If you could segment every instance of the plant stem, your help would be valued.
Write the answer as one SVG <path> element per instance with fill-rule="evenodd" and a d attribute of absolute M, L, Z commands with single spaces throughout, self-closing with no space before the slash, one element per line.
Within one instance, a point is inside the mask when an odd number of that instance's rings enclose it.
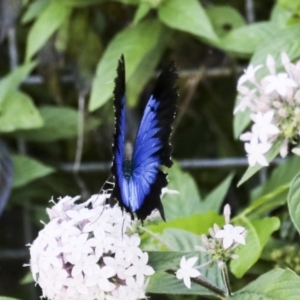
<path fill-rule="evenodd" d="M 225 299 L 227 295 L 223 290 L 217 287 L 206 279 L 205 277 L 200 277 L 202 276 L 195 278 L 191 278 L 191 281 L 206 288 L 212 292 L 219 296 L 220 299 Z M 176 276 L 176 271 L 172 270 L 166 270 L 166 272 L 175 276 Z"/>
<path fill-rule="evenodd" d="M 223 263 L 221 267 L 219 268 L 221 268 L 222 276 L 223 280 L 228 292 L 228 295 L 231 295 L 232 292 L 229 278 L 228 271 L 226 263 Z"/>
<path fill-rule="evenodd" d="M 214 260 L 210 260 L 210 261 L 204 263 L 194 268 L 196 269 L 200 269 L 211 264 L 213 261 Z"/>

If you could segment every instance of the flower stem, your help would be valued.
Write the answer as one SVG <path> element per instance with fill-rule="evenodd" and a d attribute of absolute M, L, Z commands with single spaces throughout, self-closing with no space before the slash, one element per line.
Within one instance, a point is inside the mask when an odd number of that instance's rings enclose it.
<path fill-rule="evenodd" d="M 204 263 L 194 268 L 196 269 L 200 269 L 211 264 L 213 261 L 211 260 L 209 261 Z"/>
<path fill-rule="evenodd" d="M 202 276 L 195 278 L 191 278 L 191 281 L 197 284 L 206 288 L 215 294 L 219 296 L 220 299 L 225 299 L 227 296 L 227 294 L 221 289 L 217 287 L 206 279 L 205 277 L 200 277 Z M 175 276 L 176 276 L 176 271 L 172 270 L 166 270 L 166 272 Z"/>
<path fill-rule="evenodd" d="M 231 295 L 232 292 L 230 283 L 228 271 L 226 263 L 223 263 L 220 268 L 221 268 L 222 276 L 223 280 L 228 292 L 228 295 Z"/>
<path fill-rule="evenodd" d="M 174 249 L 169 245 L 158 235 L 154 233 L 148 229 L 142 226 L 137 227 L 142 231 L 143 231 L 150 235 L 151 236 L 167 248 L 167 249 L 175 251 L 175 249 Z"/>

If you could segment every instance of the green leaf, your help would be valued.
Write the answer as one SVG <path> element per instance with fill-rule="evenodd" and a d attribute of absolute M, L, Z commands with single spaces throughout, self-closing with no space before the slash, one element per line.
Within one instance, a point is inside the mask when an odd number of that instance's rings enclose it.
<path fill-rule="evenodd" d="M 127 102 L 127 106 L 135 106 L 138 102 L 140 95 L 144 89 L 145 85 L 150 79 L 153 75 L 153 73 L 166 47 L 171 35 L 168 29 L 164 28 L 161 33 L 154 48 L 146 54 L 128 82 L 126 87 L 128 92 L 126 92 L 128 101 Z"/>
<path fill-rule="evenodd" d="M 194 35 L 209 42 L 214 43 L 218 42 L 218 38 L 214 31 L 211 23 L 205 11 L 201 5 L 199 1 L 195 0 L 184 1 L 180 0 L 166 0 L 160 5 L 158 9 L 159 19 L 168 26 L 174 29 L 180 30 Z"/>
<path fill-rule="evenodd" d="M 31 28 L 28 35 L 26 51 L 26 61 L 29 61 L 36 52 L 42 48 L 55 31 L 59 29 L 62 24 L 67 20 L 71 12 L 71 8 L 67 6 L 62 4 L 61 1 L 51 1 L 50 3 L 42 12 Z"/>
<path fill-rule="evenodd" d="M 35 1 L 30 3 L 28 7 L 21 20 L 21 24 L 25 24 L 33 20 L 39 15 L 40 15 L 45 8 L 49 5 L 50 1 L 51 0 L 37 0 Z"/>
<path fill-rule="evenodd" d="M 245 21 L 243 17 L 237 10 L 230 6 L 226 5 L 214 5 L 207 8 L 206 12 L 213 26 L 214 30 L 219 37 L 222 37 L 227 34 L 231 31 L 244 25 L 245 25 Z"/>
<path fill-rule="evenodd" d="M 184 218 L 177 218 L 170 221 L 160 223 L 156 225 L 151 225 L 147 227 L 149 229 L 154 232 L 158 233 L 162 233 L 166 228 L 180 229 L 185 230 L 192 233 L 200 235 L 203 234 L 207 234 L 209 228 L 211 228 L 214 224 L 223 225 L 224 223 L 224 218 L 215 212 L 210 211 L 204 214 L 194 214 Z"/>
<path fill-rule="evenodd" d="M 16 132 L 16 136 L 23 138 L 27 140 L 38 142 L 52 142 L 57 141 L 63 139 L 69 139 L 77 137 L 78 130 L 77 126 L 78 120 L 78 114 L 77 110 L 67 107 L 63 107 L 45 106 L 40 108 L 40 113 L 44 121 L 44 127 L 39 129 Z M 100 122 L 101 121 L 90 117 L 85 121 L 85 130 L 87 131 L 92 129 L 99 125 Z"/>
<path fill-rule="evenodd" d="M 197 186 L 193 178 L 187 173 L 182 171 L 176 162 L 168 171 L 168 178 L 169 182 L 168 187 L 169 189 L 178 191 L 180 194 L 168 194 L 164 195 L 162 201 L 165 213 L 166 220 L 170 221 L 170 220 L 178 218 L 187 217 L 191 215 L 203 212 L 202 207 L 203 203 L 202 202 L 198 191 Z"/>
<path fill-rule="evenodd" d="M 148 251 L 149 258 L 148 263 L 155 271 L 155 272 L 160 271 L 164 271 L 172 269 L 179 267 L 182 256 L 189 258 L 197 256 L 199 260 L 203 259 L 201 253 L 202 252 L 196 251 L 195 250 L 191 252 L 175 251 Z M 197 261 L 197 264 L 199 264 L 199 261 Z"/>
<path fill-rule="evenodd" d="M 234 135 L 235 139 L 238 139 L 241 134 L 249 124 L 250 122 L 250 116 L 251 112 L 250 109 L 246 109 L 245 111 L 236 113 L 234 116 L 233 125 Z M 236 107 L 240 100 L 238 95 L 236 98 L 235 104 L 235 108 Z"/>
<path fill-rule="evenodd" d="M 299 12 L 300 8 L 300 0 L 278 0 L 279 5 L 280 5 L 288 9 L 294 10 L 292 11 L 296 13 Z"/>
<path fill-rule="evenodd" d="M 13 157 L 14 167 L 15 179 L 14 177 L 13 187 L 15 188 L 23 186 L 27 184 L 32 181 L 50 174 L 54 172 L 55 170 L 51 167 L 45 165 L 29 157 L 21 155 L 14 155 Z"/>
<path fill-rule="evenodd" d="M 247 214 L 255 212 L 257 214 L 261 214 L 269 211 L 274 209 L 279 206 L 285 204 L 287 199 L 287 192 L 290 186 L 293 179 L 300 170 L 300 158 L 297 156 L 293 156 L 283 162 L 278 166 L 274 169 L 270 177 L 259 189 L 254 191 L 253 194 L 252 199 L 256 199 L 251 204 L 242 214 Z"/>
<path fill-rule="evenodd" d="M 189 289 L 184 285 L 183 281 L 179 281 L 176 276 L 162 271 L 159 271 L 152 275 L 150 281 L 149 285 L 147 287 L 146 291 L 149 293 L 157 294 L 180 295 L 188 295 L 215 296 L 215 294 L 209 290 L 195 283 L 191 283 L 191 288 Z"/>
<path fill-rule="evenodd" d="M 2 79 L 1 78 L 0 87 L 0 112 L 1 114 L 2 105 L 3 101 L 4 101 L 8 94 L 16 90 L 21 83 L 28 75 L 36 65 L 36 62 L 31 62 L 20 66 L 11 72 Z"/>
<path fill-rule="evenodd" d="M 234 174 L 232 173 L 227 177 L 211 192 L 206 196 L 203 202 L 202 209 L 202 211 L 206 212 L 207 211 L 212 211 L 219 212 L 221 208 L 221 206 L 230 186 L 231 182 L 233 178 Z"/>
<path fill-rule="evenodd" d="M 6 297 L 1 297 L 0 295 L 0 300 L 20 300 L 16 298 Z"/>
<path fill-rule="evenodd" d="M 272 147 L 265 156 L 268 162 L 270 162 L 279 154 L 280 150 L 281 147 L 283 143 L 283 139 L 281 138 L 280 138 L 276 141 L 275 141 Z M 250 165 L 242 177 L 238 184 L 238 186 L 239 186 L 250 178 L 257 172 L 264 167 L 262 166 L 257 163 L 256 164 L 256 165 L 252 167 Z"/>
<path fill-rule="evenodd" d="M 162 24 L 156 20 L 147 20 L 137 24 L 136 26 L 127 28 L 115 36 L 106 49 L 97 67 L 96 75 L 93 82 L 89 106 L 89 110 L 93 111 L 105 104 L 112 95 L 114 87 L 114 79 L 116 76 L 116 71 L 118 60 L 123 53 L 125 57 L 126 67 L 126 81 L 129 81 L 147 54 L 155 47 L 163 29 Z"/>
<path fill-rule="evenodd" d="M 299 219 L 300 213 L 300 202 L 299 198 L 300 192 L 300 173 L 296 175 L 296 176 L 292 182 L 288 196 L 288 205 L 290 216 L 292 221 L 299 233 L 300 233 L 300 217 Z"/>
<path fill-rule="evenodd" d="M 279 229 L 280 225 L 279 219 L 275 217 L 265 218 L 261 220 L 250 220 L 244 216 L 238 216 L 236 219 L 238 220 L 238 224 L 245 227 L 247 229 L 246 246 L 240 246 L 236 252 L 236 253 L 240 257 L 236 260 L 232 260 L 230 264 L 231 271 L 234 275 L 239 278 L 243 276 L 247 271 L 259 258 L 262 252 L 263 248 L 269 239 L 271 234 L 275 231 Z"/>
<path fill-rule="evenodd" d="M 34 282 L 34 281 L 31 271 L 30 271 L 26 273 L 20 281 L 20 284 L 28 284 Z M 45 212 L 45 209 L 44 210 Z M 1 297 L 0 299 L 1 300 Z"/>
<path fill-rule="evenodd" d="M 279 206 L 284 205 L 286 202 L 287 196 L 287 192 L 290 185 L 290 183 L 282 185 L 281 185 L 272 191 L 258 198 L 254 201 L 251 204 L 251 205 L 246 208 L 243 212 L 244 215 L 250 215 L 250 213 L 252 217 L 254 215 L 257 217 L 262 214 L 267 213 L 276 208 Z"/>
<path fill-rule="evenodd" d="M 266 59 L 268 54 L 272 54 L 276 62 L 276 68 L 279 69 L 282 67 L 281 58 L 281 52 L 286 52 L 292 62 L 296 60 L 300 57 L 300 40 L 299 36 L 300 28 L 300 24 L 291 26 L 276 31 L 276 35 L 267 37 L 264 41 L 259 47 L 255 53 L 251 60 L 251 64 L 255 66 L 261 64 L 265 65 Z M 260 71 L 258 74 L 261 78 L 268 72 L 265 67 L 265 72 Z"/>
<path fill-rule="evenodd" d="M 116 0 L 119 2 L 131 5 L 139 5 L 140 1 L 141 0 Z"/>
<path fill-rule="evenodd" d="M 43 126 L 43 120 L 38 110 L 35 106 L 32 99 L 27 95 L 23 93 L 18 91 L 14 91 L 7 96 L 2 104 L 2 107 L 0 115 L 0 132 L 11 132 L 22 129 L 27 129 L 38 128 Z"/>
<path fill-rule="evenodd" d="M 150 279 L 150 282 L 147 288 L 147 292 L 153 293 L 166 294 L 172 294 L 170 295 L 179 294 L 186 294 L 209 295 L 214 295 L 212 292 L 201 286 L 194 283 L 191 284 L 191 289 L 187 289 L 183 283 L 183 282 L 178 280 L 174 275 L 163 272 L 166 270 L 175 270 L 179 267 L 180 261 L 183 255 L 187 258 L 194 257 L 198 257 L 197 265 L 207 262 L 207 257 L 199 252 L 180 252 L 166 251 L 164 252 L 149 252 L 149 260 L 148 264 L 153 267 L 156 272 Z M 219 269 L 215 264 L 211 267 L 205 267 L 201 269 L 201 274 L 206 277 L 209 281 L 222 290 L 224 290 L 224 286 Z"/>
<path fill-rule="evenodd" d="M 275 23 L 278 28 L 283 28 L 287 27 L 287 24 L 290 19 L 293 15 L 293 12 L 290 10 L 285 8 L 278 4 L 275 4 L 273 8 L 271 13 L 271 17 L 270 21 L 274 23 Z"/>
<path fill-rule="evenodd" d="M 138 7 L 135 13 L 133 23 L 135 25 L 139 23 L 149 12 L 152 8 L 150 4 L 150 3 L 145 2 L 141 2 Z"/>
<path fill-rule="evenodd" d="M 165 241 L 165 242 L 169 249 L 171 249 L 174 251 L 195 251 L 195 246 L 202 246 L 203 244 L 201 239 L 200 236 L 190 232 L 184 230 L 171 228 L 166 228 L 161 236 L 162 240 Z"/>
<path fill-rule="evenodd" d="M 66 5 L 72 7 L 84 7 L 93 5 L 97 5 L 101 3 L 105 2 L 105 0 L 62 0 L 63 5 Z"/>
<path fill-rule="evenodd" d="M 298 156 L 294 155 L 292 156 L 287 158 L 283 161 L 277 166 L 274 169 L 271 174 L 271 175 L 264 184 L 260 185 L 258 189 L 253 192 L 252 200 L 253 199 L 268 194 L 272 192 L 282 185 L 286 185 L 290 183 L 300 170 L 300 159 Z"/>
<path fill-rule="evenodd" d="M 242 289 L 226 299 L 233 300 L 271 300 L 276 299 L 280 300 L 284 299 L 289 300 L 296 300 L 299 298 L 300 290 L 300 277 L 295 274 L 294 272 L 289 269 L 284 270 L 279 268 L 271 271 L 261 276 L 257 279 L 246 286 Z"/>
<path fill-rule="evenodd" d="M 219 46 L 226 51 L 230 52 L 230 53 L 244 57 L 250 57 L 263 42 L 268 38 L 275 36 L 277 33 L 277 28 L 269 22 L 258 22 L 253 24 L 244 26 L 233 30 L 229 33 L 220 41 Z"/>

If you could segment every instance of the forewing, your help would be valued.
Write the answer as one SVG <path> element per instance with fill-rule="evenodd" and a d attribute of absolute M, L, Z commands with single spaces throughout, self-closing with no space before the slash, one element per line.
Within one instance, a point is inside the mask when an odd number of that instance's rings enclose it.
<path fill-rule="evenodd" d="M 115 180 L 114 188 L 112 193 L 112 197 L 114 197 L 118 200 L 121 207 L 128 206 L 128 203 L 126 203 L 126 197 L 124 197 L 124 189 L 126 193 L 127 186 L 126 185 L 126 181 L 123 174 L 123 169 L 125 138 L 126 105 L 125 92 L 125 64 L 123 54 L 119 61 L 117 69 L 117 76 L 115 80 L 114 98 L 115 118 L 115 125 L 113 141 L 113 161 L 111 170 Z"/>
<path fill-rule="evenodd" d="M 169 141 L 172 129 L 171 125 L 175 115 L 176 107 L 176 102 L 178 95 L 175 85 L 177 78 L 176 68 L 173 62 L 164 69 L 158 79 L 152 94 L 146 106 L 142 120 L 139 128 L 134 147 L 132 159 L 133 167 L 132 184 L 136 186 L 135 194 L 136 194 L 135 202 L 133 205 L 138 218 L 144 220 L 155 209 L 159 210 L 162 217 L 164 218 L 164 213 L 160 197 L 162 188 L 167 185 L 166 174 L 159 170 L 159 166 L 165 166 L 170 167 L 172 164 L 171 155 L 172 149 Z"/>

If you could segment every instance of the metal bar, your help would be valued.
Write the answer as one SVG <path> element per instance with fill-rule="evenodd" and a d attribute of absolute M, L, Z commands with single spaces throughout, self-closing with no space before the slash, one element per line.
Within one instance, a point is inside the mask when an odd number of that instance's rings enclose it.
<path fill-rule="evenodd" d="M 245 2 L 246 16 L 248 23 L 253 23 L 255 20 L 255 11 L 254 6 L 255 8 L 254 1 L 255 0 L 246 0 Z"/>
<path fill-rule="evenodd" d="M 23 84 L 29 84 L 27 85 L 34 84 L 40 84 L 44 83 L 44 78 L 42 76 L 36 75 L 32 75 L 28 77 L 23 81 Z M 70 75 L 65 75 L 60 78 L 60 80 L 63 82 L 73 82 L 74 80 L 74 76 Z"/>
<path fill-rule="evenodd" d="M 29 252 L 28 248 L 23 248 L 25 249 L 0 249 L 0 259 L 2 260 L 9 259 L 13 260 L 20 259 L 28 259 L 29 257 Z"/>
<path fill-rule="evenodd" d="M 13 70 L 17 68 L 18 64 L 19 57 L 16 45 L 16 33 L 15 28 L 11 28 L 8 32 L 8 43 L 10 63 L 10 69 Z"/>
<path fill-rule="evenodd" d="M 183 168 L 188 169 L 214 168 L 235 167 L 248 167 L 248 160 L 245 158 L 222 158 L 220 159 L 186 159 L 178 160 L 179 165 Z M 83 163 L 80 165 L 79 172 L 83 172 L 87 173 L 91 172 L 108 171 L 111 166 L 111 162 L 92 162 L 88 163 Z M 57 167 L 61 170 L 67 172 L 73 172 L 73 163 L 62 163 Z M 276 165 L 282 162 L 284 159 L 277 158 L 271 162 L 272 165 Z"/>
<path fill-rule="evenodd" d="M 228 67 L 217 67 L 209 69 L 204 70 L 203 77 L 208 78 L 213 78 L 226 77 L 231 76 L 234 72 L 241 73 L 242 73 L 245 67 L 241 66 L 238 67 L 238 68 L 234 70 Z M 23 80 L 23 84 L 29 85 L 34 84 L 40 84 L 44 83 L 44 80 L 42 76 L 36 75 L 32 75 Z M 182 70 L 178 71 L 178 73 L 179 77 L 183 78 L 188 77 L 192 77 L 198 74 L 199 74 L 199 69 L 191 69 L 189 70 Z M 66 83 L 71 82 L 73 82 L 75 79 L 73 75 L 63 75 L 60 79 L 61 81 Z M 154 74 L 154 77 L 156 77 L 161 73 L 159 72 L 158 72 Z"/>

